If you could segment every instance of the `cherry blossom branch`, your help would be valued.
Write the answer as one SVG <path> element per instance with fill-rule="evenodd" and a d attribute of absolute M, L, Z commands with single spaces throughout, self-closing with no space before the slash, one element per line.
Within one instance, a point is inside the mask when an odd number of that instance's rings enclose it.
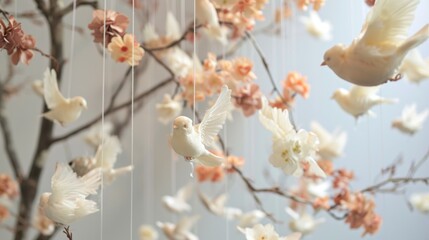
<path fill-rule="evenodd" d="M 68 240 L 72 240 L 73 238 L 72 232 L 70 230 L 70 226 L 66 226 L 68 227 L 64 227 L 63 233 L 65 234 Z"/>
<path fill-rule="evenodd" d="M 4 141 L 4 146 L 15 176 L 18 180 L 20 183 L 23 177 L 23 173 L 18 156 L 15 150 L 15 147 L 12 135 L 7 117 L 5 116 L 4 101 L 3 93 L 4 93 L 3 89 L 4 85 L 0 83 L 0 126 Z"/>
<path fill-rule="evenodd" d="M 98 3 L 99 2 L 95 1 L 77 0 L 76 3 L 76 8 L 82 6 L 89 6 L 93 8 L 93 9 L 97 9 L 98 7 Z M 64 16 L 73 11 L 73 0 L 70 4 L 65 7 L 58 13 L 61 17 Z"/>

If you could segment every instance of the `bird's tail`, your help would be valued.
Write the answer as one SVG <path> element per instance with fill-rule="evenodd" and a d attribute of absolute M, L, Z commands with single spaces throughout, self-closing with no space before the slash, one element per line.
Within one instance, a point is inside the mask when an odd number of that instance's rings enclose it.
<path fill-rule="evenodd" d="M 97 205 L 95 201 L 84 199 L 80 199 L 75 203 L 77 204 L 76 213 L 75 211 L 76 218 L 80 218 L 85 216 L 96 212 L 100 210 L 97 207 Z"/>
<path fill-rule="evenodd" d="M 415 48 L 424 42 L 429 38 L 429 24 L 427 24 L 416 33 L 405 41 L 398 49 L 398 52 L 401 54 L 405 54 L 412 49 Z"/>
<path fill-rule="evenodd" d="M 376 102 L 379 104 L 394 104 L 400 102 L 398 101 L 400 100 L 396 99 L 381 98 Z"/>
<path fill-rule="evenodd" d="M 211 167 L 215 167 L 220 166 L 225 162 L 224 158 L 217 156 L 210 152 L 206 153 L 208 154 L 204 154 L 200 156 L 196 159 L 197 161 L 198 162 L 205 166 Z"/>

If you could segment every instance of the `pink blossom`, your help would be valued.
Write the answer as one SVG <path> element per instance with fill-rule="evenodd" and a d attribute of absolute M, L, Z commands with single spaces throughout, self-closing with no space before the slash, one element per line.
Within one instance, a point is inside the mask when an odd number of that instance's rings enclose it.
<path fill-rule="evenodd" d="M 129 21 L 127 17 L 120 13 L 110 10 L 105 11 L 103 10 L 93 10 L 93 18 L 92 23 L 88 24 L 88 28 L 93 31 L 92 34 L 94 37 L 94 42 L 103 44 L 104 38 L 104 31 L 106 31 L 105 38 L 106 47 L 111 42 L 112 38 L 118 35 L 122 37 L 125 35 L 125 31 L 128 26 Z"/>
<path fill-rule="evenodd" d="M 130 66 L 138 65 L 144 54 L 144 50 L 141 48 L 139 43 L 134 40 L 134 36 L 130 34 L 126 34 L 123 38 L 120 36 L 115 36 L 109 44 L 108 47 L 109 52 L 111 52 L 113 59 L 118 62 L 127 62 Z"/>
<path fill-rule="evenodd" d="M 262 94 L 257 84 L 251 83 L 253 84 L 248 84 L 243 87 L 239 89 L 235 97 L 235 106 L 242 109 L 243 113 L 246 117 L 253 115 L 256 111 L 262 108 L 262 102 L 261 100 Z"/>
<path fill-rule="evenodd" d="M 17 183 L 9 176 L 4 174 L 0 174 L 0 197 L 3 196 L 5 196 L 11 199 L 15 198 L 19 193 L 19 191 Z"/>

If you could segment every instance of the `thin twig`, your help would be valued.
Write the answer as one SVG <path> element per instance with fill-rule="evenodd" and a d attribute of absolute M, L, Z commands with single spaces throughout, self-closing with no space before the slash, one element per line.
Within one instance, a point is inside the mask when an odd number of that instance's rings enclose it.
<path fill-rule="evenodd" d="M 64 227 L 63 233 L 65 234 L 68 239 L 69 240 L 73 240 L 73 236 L 71 230 L 70 231 L 70 226 L 66 226 L 68 227 Z"/>

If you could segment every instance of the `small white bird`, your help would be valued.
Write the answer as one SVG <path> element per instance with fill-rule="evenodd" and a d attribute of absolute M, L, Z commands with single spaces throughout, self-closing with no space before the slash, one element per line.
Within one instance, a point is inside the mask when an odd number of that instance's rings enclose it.
<path fill-rule="evenodd" d="M 263 212 L 259 210 L 252 210 L 252 211 L 244 213 L 238 216 L 238 226 L 242 228 L 252 227 L 266 217 L 266 214 Z"/>
<path fill-rule="evenodd" d="M 227 43 L 227 29 L 220 25 L 217 12 L 215 6 L 208 0 L 195 0 L 196 8 L 196 18 L 198 23 L 204 25 L 207 29 L 206 33 L 210 36 L 217 40 L 224 45 L 228 44 Z"/>
<path fill-rule="evenodd" d="M 365 86 L 376 86 L 385 83 L 390 80 L 395 81 L 402 79 L 398 69 L 407 53 L 421 44 L 429 38 L 429 24 L 427 24 L 413 36 L 408 37 L 408 30 L 414 18 L 415 12 L 420 0 L 377 0 L 372 10 L 368 13 L 366 21 L 363 26 L 360 36 L 353 41 L 350 46 L 345 46 L 341 44 L 336 45 L 325 52 L 323 65 L 327 65 L 341 78 L 356 85 Z"/>
<path fill-rule="evenodd" d="M 55 70 L 53 68 L 50 72 L 48 68 L 44 74 L 44 79 L 43 83 L 44 89 L 44 96 L 45 102 L 50 111 L 43 114 L 44 117 L 52 121 L 57 121 L 63 126 L 74 121 L 79 118 L 83 109 L 87 109 L 87 103 L 84 98 L 79 96 L 68 99 L 64 98 L 60 91 L 58 87 L 57 79 Z"/>
<path fill-rule="evenodd" d="M 410 82 L 418 84 L 419 83 L 424 80 L 429 78 L 429 59 L 423 59 L 422 55 L 420 53 L 417 49 L 413 49 L 415 50 L 411 50 L 404 60 L 400 68 L 400 72 L 405 74 L 407 78 Z"/>
<path fill-rule="evenodd" d="M 373 116 L 376 114 L 370 110 L 372 107 L 381 104 L 391 104 L 399 102 L 397 99 L 391 99 L 383 98 L 375 94 L 379 91 L 379 87 L 369 87 L 353 86 L 349 91 L 345 89 L 340 88 L 335 91 L 332 97 L 340 106 L 344 111 L 352 115 L 357 119 L 362 115 L 367 114 Z"/>
<path fill-rule="evenodd" d="M 111 184 L 117 177 L 125 174 L 132 171 L 133 167 L 131 165 L 119 168 L 113 168 L 117 160 L 117 157 L 122 151 L 118 137 L 108 137 L 105 141 L 104 145 L 100 145 L 97 150 L 95 156 L 91 158 L 85 157 L 78 158 L 72 161 L 70 164 L 73 170 L 80 176 L 85 176 L 86 174 L 94 169 L 99 168 L 103 171 L 103 184 Z"/>
<path fill-rule="evenodd" d="M 423 124 L 427 118 L 429 114 L 429 109 L 427 109 L 419 113 L 417 113 L 416 107 L 416 103 L 411 105 L 407 106 L 403 109 L 401 117 L 398 119 L 393 120 L 392 125 L 392 127 L 396 128 L 402 132 L 408 134 L 412 135 L 414 134 L 421 129 Z"/>
<path fill-rule="evenodd" d="M 224 217 L 229 220 L 236 219 L 242 215 L 242 211 L 241 210 L 237 208 L 225 207 L 225 205 L 227 198 L 227 194 L 225 193 L 221 194 L 213 199 L 208 199 L 210 198 L 201 192 L 200 191 L 199 196 L 202 201 L 202 202 L 209 211 L 218 216 Z"/>
<path fill-rule="evenodd" d="M 54 174 L 51 180 L 52 193 L 46 192 L 41 195 L 39 206 L 46 216 L 53 221 L 59 224 L 68 225 L 77 220 L 83 217 L 98 211 L 96 202 L 86 199 L 90 195 L 97 194 L 97 190 L 100 184 L 101 178 L 100 169 L 95 169 L 91 171 L 83 177 L 78 177 L 68 165 L 58 163 Z"/>
<path fill-rule="evenodd" d="M 214 140 L 225 122 L 230 109 L 232 108 L 231 97 L 231 91 L 225 84 L 217 100 L 213 106 L 207 110 L 200 124 L 192 125 L 192 120 L 184 116 L 180 116 L 175 119 L 173 125 L 173 132 L 170 139 L 171 145 L 174 151 L 180 155 L 185 157 L 186 160 L 192 160 L 206 166 L 220 166 L 224 161 L 224 159 L 215 155 L 205 148 L 212 145 Z"/>
<path fill-rule="evenodd" d="M 178 190 L 176 196 L 166 196 L 162 197 L 162 201 L 165 207 L 169 210 L 176 213 L 188 212 L 191 211 L 191 207 L 189 203 L 187 201 L 191 198 L 193 190 L 193 185 L 192 183 L 188 183 L 188 184 Z"/>
<path fill-rule="evenodd" d="M 317 122 L 311 122 L 311 131 L 317 135 L 320 141 L 319 145 L 319 149 L 318 153 L 322 159 L 331 160 L 341 156 L 345 145 L 347 140 L 347 133 L 344 131 L 337 131 L 337 130 L 332 133 L 330 133 L 325 129 Z"/>
<path fill-rule="evenodd" d="M 313 11 L 310 11 L 309 16 L 302 16 L 300 19 L 301 21 L 304 25 L 308 33 L 314 37 L 324 41 L 328 41 L 332 39 L 332 35 L 331 34 L 332 28 L 331 24 L 327 21 L 322 21 L 320 17 L 317 12 Z"/>
<path fill-rule="evenodd" d="M 111 135 L 113 131 L 114 127 L 113 123 L 109 122 L 110 121 L 105 121 L 104 124 L 100 123 L 97 124 L 93 126 L 85 133 L 84 138 L 85 142 L 95 148 L 96 148 L 101 144 L 104 139 L 106 139 L 111 136 Z"/>
<path fill-rule="evenodd" d="M 190 231 L 194 224 L 198 221 L 199 217 L 200 216 L 193 216 L 191 217 L 184 217 L 176 224 L 171 223 L 167 222 L 165 223 L 161 222 L 157 222 L 157 226 L 161 229 L 167 238 L 173 240 L 196 240 L 200 239 L 197 236 L 190 232 Z"/>
<path fill-rule="evenodd" d="M 299 232 L 305 235 L 312 233 L 316 228 L 319 225 L 326 221 L 325 220 L 324 218 L 315 219 L 314 217 L 309 214 L 305 212 L 303 212 L 300 214 L 291 209 L 291 208 L 287 207 L 285 210 L 287 214 L 291 216 L 292 220 L 289 223 L 289 227 L 292 231 L 297 232 Z"/>

